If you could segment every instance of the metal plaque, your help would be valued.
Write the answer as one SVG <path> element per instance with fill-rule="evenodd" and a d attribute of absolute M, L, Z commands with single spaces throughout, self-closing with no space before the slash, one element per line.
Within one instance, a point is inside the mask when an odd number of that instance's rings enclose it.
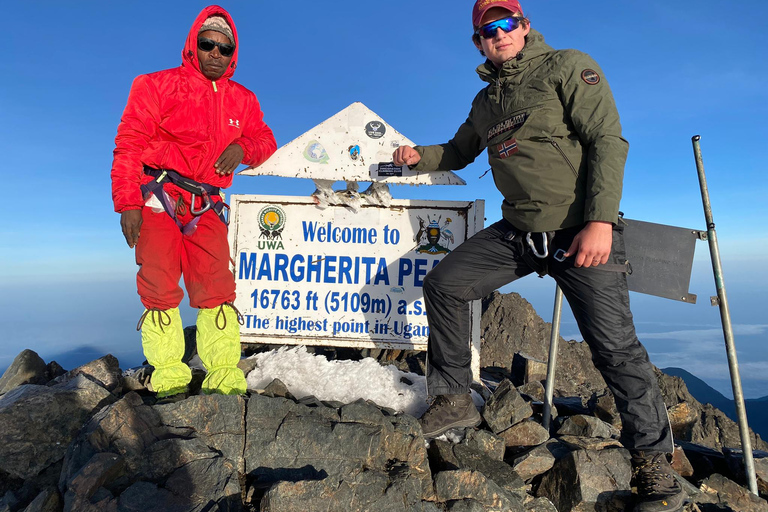
<path fill-rule="evenodd" d="M 693 304 L 696 304 L 696 295 L 688 292 L 689 288 L 696 240 L 702 239 L 707 233 L 696 230 L 629 219 L 625 219 L 624 239 L 627 258 L 632 270 L 627 279 L 629 290 Z"/>

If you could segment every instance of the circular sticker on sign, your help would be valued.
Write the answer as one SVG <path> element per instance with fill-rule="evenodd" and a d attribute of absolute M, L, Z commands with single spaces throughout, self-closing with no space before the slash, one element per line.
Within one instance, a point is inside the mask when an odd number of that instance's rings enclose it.
<path fill-rule="evenodd" d="M 582 79 L 589 85 L 595 85 L 600 82 L 600 77 L 597 72 L 591 69 L 585 69 L 581 75 Z"/>
<path fill-rule="evenodd" d="M 365 125 L 365 132 L 367 136 L 373 139 L 378 139 L 384 136 L 386 129 L 383 123 L 378 121 L 371 121 Z"/>

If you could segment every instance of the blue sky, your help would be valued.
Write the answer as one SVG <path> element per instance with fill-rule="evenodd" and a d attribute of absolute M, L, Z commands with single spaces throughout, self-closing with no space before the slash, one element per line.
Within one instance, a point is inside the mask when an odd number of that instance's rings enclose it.
<path fill-rule="evenodd" d="M 0 206 L 0 328 L 4 334 L 0 358 L 1 369 L 24 347 L 36 349 L 47 359 L 73 350 L 112 351 L 136 359 L 140 341 L 133 327 L 142 310 L 134 289 L 135 262 L 121 235 L 118 215 L 112 211 L 109 175 L 116 128 L 134 76 L 179 65 L 181 50 L 191 23 L 205 3 L 193 1 L 142 2 L 29 2 L 15 4 L 11 23 L 5 24 L 9 45 L 0 61 L 0 147 L 6 199 Z M 768 301 L 766 177 L 763 148 L 766 135 L 768 69 L 765 65 L 767 3 L 752 0 L 724 5 L 708 1 L 695 3 L 594 1 L 587 3 L 553 0 L 522 3 L 532 23 L 555 48 L 577 48 L 595 57 L 612 87 L 630 146 L 622 208 L 629 218 L 701 229 L 705 227 L 690 139 L 700 133 L 729 296 L 747 397 L 768 396 L 768 323 L 762 310 Z M 445 142 L 465 118 L 472 98 L 483 85 L 473 70 L 482 60 L 470 41 L 472 1 L 457 1 L 389 2 L 291 2 L 287 12 L 283 2 L 224 2 L 240 32 L 240 63 L 234 78 L 255 92 L 281 146 L 355 101 L 361 101 L 408 138 L 423 144 Z M 728 375 L 717 310 L 709 305 L 708 297 L 715 294 L 706 244 L 699 243 L 691 291 L 699 295 L 699 304 L 690 305 L 634 294 L 632 299 L 638 330 L 657 366 L 682 366 L 728 395 Z M 485 199 L 488 224 L 500 217 L 500 197 L 489 175 L 480 179 L 488 164 L 483 157 L 460 173 L 467 187 L 394 187 L 395 198 Z M 312 182 L 277 178 L 237 177 L 230 193 L 311 194 Z M 553 282 L 532 277 L 510 288 L 526 296 L 546 320 L 551 316 Z M 575 325 L 566 314 L 562 331 L 577 337 Z"/>

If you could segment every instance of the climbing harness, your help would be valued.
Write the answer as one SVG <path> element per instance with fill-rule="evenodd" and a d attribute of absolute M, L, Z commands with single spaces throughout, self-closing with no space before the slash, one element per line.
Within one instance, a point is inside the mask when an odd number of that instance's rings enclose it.
<path fill-rule="evenodd" d="M 156 169 L 144 166 L 144 173 L 156 179 L 140 186 L 145 198 L 152 194 L 159 200 L 165 211 L 175 222 L 183 234 L 188 235 L 192 233 L 201 215 L 210 209 L 217 215 L 224 224 L 228 226 L 228 216 L 224 213 L 229 211 L 229 206 L 219 199 L 219 188 L 204 183 L 200 183 L 185 177 L 175 171 L 167 169 Z M 189 212 L 194 218 L 184 225 L 178 217 L 187 214 L 187 208 L 180 197 L 174 205 L 164 190 L 165 183 L 171 183 L 191 194 Z M 195 209 L 195 201 L 198 196 L 201 200 L 201 209 Z"/>

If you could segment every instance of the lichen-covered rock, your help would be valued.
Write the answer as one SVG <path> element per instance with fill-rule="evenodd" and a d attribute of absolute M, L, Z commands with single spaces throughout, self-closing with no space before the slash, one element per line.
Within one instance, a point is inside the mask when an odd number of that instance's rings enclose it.
<path fill-rule="evenodd" d="M 619 437 L 619 431 L 611 425 L 595 417 L 586 415 L 574 415 L 565 419 L 557 432 L 558 435 L 568 435 L 581 437 L 602 438 L 606 439 Z"/>
<path fill-rule="evenodd" d="M 348 481 L 365 470 L 377 470 L 386 474 L 389 467 L 400 465 L 408 467 L 411 474 L 420 484 L 424 500 L 432 494 L 431 478 L 424 441 L 417 420 L 407 415 L 387 415 L 373 405 L 361 400 L 338 409 L 319 404 L 310 407 L 286 399 L 252 395 L 249 400 L 246 420 L 248 427 L 245 449 L 246 466 L 245 471 L 249 479 L 257 479 L 261 485 L 284 481 L 317 480 L 328 476 L 341 480 Z"/>
<path fill-rule="evenodd" d="M 631 493 L 630 489 L 631 467 L 629 453 L 624 449 L 613 448 L 598 451 L 588 450 L 577 450 L 557 461 L 553 467 L 544 477 L 536 495 L 546 497 L 552 501 L 559 512 L 569 512 L 573 510 L 627 510 Z"/>
<path fill-rule="evenodd" d="M 526 420 L 518 423 L 503 431 L 498 433 L 498 436 L 502 438 L 506 447 L 514 451 L 540 445 L 548 440 L 550 436 L 548 431 L 535 421 L 530 420 Z"/>
<path fill-rule="evenodd" d="M 505 379 L 501 382 L 483 408 L 482 415 L 488 425 L 491 429 L 496 434 L 529 417 L 534 413 L 529 403 L 525 401 L 515 388 L 511 381 Z"/>
<path fill-rule="evenodd" d="M 435 474 L 435 494 L 438 501 L 445 502 L 469 499 L 479 502 L 484 506 L 486 511 L 493 512 L 523 512 L 523 507 L 518 498 L 503 489 L 478 471 L 464 470 L 456 470 L 454 471 L 443 471 Z"/>
<path fill-rule="evenodd" d="M 122 371 L 119 366 L 119 362 L 113 355 L 107 355 L 103 357 L 92 361 L 70 371 L 52 380 L 47 384 L 50 386 L 62 384 L 82 375 L 95 382 L 114 394 L 119 394 L 123 386 L 123 378 Z"/>
<path fill-rule="evenodd" d="M 65 496 L 65 512 L 85 510 L 92 506 L 125 510 L 197 510 L 207 507 L 211 510 L 240 510 L 242 506 L 239 473 L 243 463 L 245 401 L 242 397 L 215 395 L 194 396 L 178 402 L 152 407 L 144 404 L 137 394 L 129 393 L 124 398 L 96 414 L 69 447 L 59 485 Z"/>
<path fill-rule="evenodd" d="M 418 478 L 413 478 L 408 469 L 402 471 L 386 472 L 371 470 L 361 472 L 341 481 L 329 476 L 321 480 L 309 480 L 293 482 L 281 481 L 273 484 L 261 500 L 260 507 L 261 512 L 327 512 L 355 510 L 367 510 L 381 512 L 423 512 L 434 508 L 425 506 L 421 499 L 421 486 Z"/>
<path fill-rule="evenodd" d="M 46 468 L 63 458 L 69 444 L 73 440 L 84 423 L 101 407 L 115 400 L 114 396 L 107 390 L 81 375 L 63 384 L 51 387 L 29 384 L 18 387 L 0 397 L 0 471 L 17 478 L 26 479 L 34 477 Z"/>
<path fill-rule="evenodd" d="M 737 512 L 764 512 L 768 511 L 768 502 L 751 493 L 731 480 L 719 474 L 713 474 L 702 482 L 700 489 L 702 493 L 708 495 L 714 503 L 718 504 L 718 510 Z"/>
<path fill-rule="evenodd" d="M 0 378 L 0 396 L 24 384 L 44 384 L 47 379 L 47 366 L 43 359 L 35 352 L 28 349 L 26 349 L 19 353 Z"/>

